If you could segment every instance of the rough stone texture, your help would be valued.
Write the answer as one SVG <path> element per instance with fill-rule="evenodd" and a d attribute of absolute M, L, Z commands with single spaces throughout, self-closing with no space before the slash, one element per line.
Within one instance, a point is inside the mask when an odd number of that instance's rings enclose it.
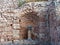
<path fill-rule="evenodd" d="M 60 10 L 59 6 L 60 8 L 60 3 L 58 3 L 56 5 L 56 10 L 57 22 L 57 36 L 58 40 L 57 38 L 58 42 L 58 45 L 60 45 L 60 35 L 59 37 L 60 33 L 60 30 L 59 32 L 60 26 Z M 59 2 L 59 0 L 57 1 Z"/>
<path fill-rule="evenodd" d="M 22 6 L 21 10 L 20 11 L 22 12 L 20 14 L 21 15 L 20 18 L 21 18 L 21 22 L 25 22 L 20 25 L 26 28 L 26 26 L 31 25 L 31 23 L 32 23 L 32 25 L 34 25 L 34 26 L 32 26 L 34 29 L 33 29 L 33 32 L 35 36 L 39 37 L 40 40 L 40 42 L 44 42 L 44 43 L 40 43 L 41 45 L 44 44 L 44 45 L 49 45 L 49 44 L 47 44 L 47 41 L 49 43 L 50 40 L 50 35 L 49 34 L 51 33 L 49 32 L 49 27 L 48 27 L 49 24 L 48 24 L 48 13 L 50 13 L 48 12 L 49 3 L 46 2 L 44 3 L 44 2 L 40 2 L 39 4 L 38 2 L 34 2 L 34 3 L 28 3 Z M 31 17 L 27 15 L 29 13 L 30 16 L 32 12 L 36 12 L 37 14 L 36 14 L 36 17 L 34 16 L 36 19 L 33 18 L 30 18 L 30 20 L 29 20 L 29 18 L 26 17 Z M 26 21 L 30 21 L 31 19 L 33 19 L 33 21 L 35 20 L 35 22 L 33 23 L 33 22 L 31 22 L 29 24 Z M 39 17 L 39 21 L 37 21 L 37 16 Z M 38 24 L 36 25 L 36 21 Z M 25 26 L 23 26 L 24 24 Z M 24 15 L 25 15 L 25 18 Z M 35 37 L 34 38 L 36 39 Z M 45 5 L 45 4 L 47 4 Z M 30 12 L 31 12 L 31 13 Z M 23 17 L 24 17 L 24 18 Z M 36 26 L 35 26 L 36 25 Z"/>
<path fill-rule="evenodd" d="M 9 4 L 5 2 L 9 2 L 12 1 L 12 0 L 9 1 L 3 0 L 4 1 L 0 0 L 1 3 L 0 5 L 0 41 L 2 40 L 3 41 L 5 40 L 5 41 L 14 39 L 15 40 L 15 39 L 19 39 L 20 38 L 20 39 L 27 38 L 28 36 L 27 36 L 27 30 L 26 30 L 26 27 L 27 25 L 30 25 L 30 24 L 33 25 L 34 29 L 33 31 L 35 34 L 38 34 L 36 36 L 38 36 L 40 39 L 41 42 L 43 42 L 43 43 L 46 42 L 47 43 L 47 42 L 49 43 L 48 41 L 50 41 L 51 40 L 51 43 L 53 45 L 54 44 L 54 45 L 60 45 L 60 40 L 59 39 L 60 39 L 60 36 L 59 36 L 60 35 L 60 8 L 59 7 L 60 7 L 60 5 L 59 6 L 57 2 L 55 2 L 56 3 L 56 5 L 54 4 L 54 2 L 52 3 L 51 2 L 40 2 L 38 3 L 38 2 L 34 2 L 34 3 L 27 3 L 27 4 L 22 5 L 22 7 L 20 7 L 20 9 L 16 9 L 17 8 L 17 5 L 14 5 L 14 3 L 13 2 L 11 2 L 11 4 L 10 3 Z M 35 15 L 39 17 L 39 21 L 38 24 L 37 24 L 37 20 L 34 19 L 33 21 L 35 21 L 33 24 L 31 21 L 29 22 L 29 20 L 25 18 L 28 18 L 29 16 L 28 17 L 24 17 L 22 18 L 21 15 L 24 15 L 27 14 L 27 13 L 32 12 L 32 11 L 37 12 L 37 15 Z M 3 6 L 1 5 L 3 3 Z M 36 26 L 36 23 L 38 26 Z M 34 26 L 36 26 L 35 28 Z M 45 44 L 48 45 L 48 44 Z M 12 4 L 12 6 L 11 5 Z M 2 8 L 2 7 L 4 7 Z M 55 9 L 57 9 L 55 10 Z M 22 22 L 24 22 L 22 23 Z M 21 27 L 21 26 L 23 26 Z M 23 37 L 22 36 L 23 35 Z M 25 36 L 26 35 L 26 37 Z M 14 1 L 14 0 L 13 0 Z M 2 2 L 1 1 L 2 1 Z M 5 3 L 6 3 L 6 4 Z M 5 7 L 6 6 L 6 7 Z M 31 18 L 30 18 L 31 19 Z M 33 19 L 33 18 L 32 18 Z M 29 23 L 28 22 L 29 22 Z M 22 29 L 22 30 L 21 29 Z M 4 40 L 3 40 L 4 39 Z"/>

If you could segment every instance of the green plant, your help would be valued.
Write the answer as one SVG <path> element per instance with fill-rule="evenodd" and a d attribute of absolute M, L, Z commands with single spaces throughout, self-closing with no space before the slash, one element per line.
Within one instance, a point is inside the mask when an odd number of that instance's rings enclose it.
<path fill-rule="evenodd" d="M 18 0 L 19 4 L 18 3 L 18 7 L 22 6 L 24 3 L 30 2 L 34 2 L 45 1 L 49 1 L 47 0 Z"/>
<path fill-rule="evenodd" d="M 26 4 L 26 1 L 18 0 L 19 2 L 18 7 L 22 6 L 25 2 Z"/>

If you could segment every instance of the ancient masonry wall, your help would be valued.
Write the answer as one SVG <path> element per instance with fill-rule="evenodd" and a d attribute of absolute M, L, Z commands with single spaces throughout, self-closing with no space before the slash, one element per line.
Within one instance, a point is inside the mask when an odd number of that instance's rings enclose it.
<path fill-rule="evenodd" d="M 17 1 L 18 0 L 7 0 L 9 1 L 5 0 L 0 0 L 1 4 L 0 2 L 0 41 L 5 41 L 3 40 L 7 41 L 7 39 L 10 40 L 12 40 L 12 38 L 17 39 L 19 39 L 19 30 L 20 26 L 19 23 L 19 19 L 18 15 L 19 9 L 14 9 L 17 8 L 18 5 L 16 4 L 18 4 Z"/>
<path fill-rule="evenodd" d="M 53 3 L 50 4 L 50 2 L 46 2 L 46 3 L 45 2 L 41 2 L 41 4 L 40 3 L 35 3 L 35 5 L 32 3 L 34 5 L 34 8 L 36 12 L 38 12 L 37 16 L 39 16 L 40 17 L 40 22 L 39 22 L 39 35 L 41 40 L 43 40 L 45 42 L 46 41 L 48 42 L 48 41 L 51 38 L 51 43 L 53 44 L 54 43 L 54 45 L 57 45 L 57 42 L 59 44 L 60 41 L 59 38 L 60 39 L 59 33 L 60 34 L 60 16 L 59 15 L 60 14 L 60 8 L 59 7 L 60 7 L 60 5 L 57 4 L 57 8 L 56 5 Z M 17 8 L 17 5 L 18 3 L 16 1 L 13 3 L 14 2 L 6 3 L 6 0 L 3 0 L 4 1 L 0 0 L 1 3 L 0 5 L 0 41 L 2 40 L 3 41 L 3 40 L 7 40 L 8 39 L 8 40 L 12 40 L 13 37 L 14 39 L 19 39 L 19 30 L 20 30 L 20 17 L 19 17 L 20 15 L 19 15 L 21 12 L 20 11 L 22 11 L 23 9 L 26 9 L 27 7 L 31 8 L 31 4 L 30 3 L 25 5 L 24 5 L 21 7 L 22 9 L 16 9 Z M 48 6 L 46 5 L 45 4 L 48 4 Z M 10 0 L 8 2 L 13 0 Z M 3 6 L 1 4 L 3 4 Z M 11 5 L 13 5 L 11 6 Z M 53 5 L 55 5 L 53 6 Z M 50 17 L 48 18 L 48 17 Z M 48 19 L 50 19 L 48 20 Z M 14 1 L 14 0 L 13 1 Z M 2 2 L 1 1 L 2 1 Z M 15 2 L 16 2 L 16 3 Z M 44 3 L 45 3 L 45 4 Z M 50 4 L 50 5 L 49 4 Z M 30 7 L 29 6 L 30 6 Z M 55 11 L 56 11 L 56 12 Z M 36 30 L 35 31 L 36 31 Z M 48 34 L 48 35 L 47 34 Z M 50 37 L 49 36 L 50 36 Z M 48 40 L 47 40 L 48 39 Z"/>
<path fill-rule="evenodd" d="M 58 35 L 57 28 L 57 20 L 56 11 L 56 7 L 54 2 L 50 2 L 52 3 L 49 5 L 49 19 L 50 31 L 51 43 L 52 45 L 54 42 L 54 45 L 58 45 L 58 37 L 57 33 Z M 53 8 L 50 8 L 51 7 Z"/>
<path fill-rule="evenodd" d="M 20 29 L 19 29 L 20 28 L 20 24 L 19 25 L 20 17 L 19 16 L 21 16 L 19 14 L 21 10 L 23 10 L 24 7 L 24 5 L 22 6 L 22 9 L 19 10 L 19 9 L 14 9 L 15 7 L 9 7 L 10 5 L 8 3 L 6 4 L 7 5 L 8 4 L 7 8 L 4 10 L 4 8 L 2 8 L 3 6 L 1 5 L 1 8 L 0 8 L 0 39 L 2 39 L 2 40 L 4 39 L 7 40 L 7 38 L 12 39 L 12 36 L 13 38 L 19 38 L 19 31 Z M 45 4 L 43 4 L 43 2 L 39 5 L 39 3 L 36 3 L 36 5 L 34 5 L 35 11 L 40 12 L 37 14 L 40 17 L 40 23 L 39 24 L 40 25 L 40 31 L 39 32 L 41 33 L 39 35 L 40 35 L 40 37 L 43 37 L 41 35 L 46 35 L 44 34 L 46 29 L 45 21 L 46 21 L 44 15 L 46 15 L 46 13 L 45 13 L 47 9 L 47 7 L 45 8 Z M 25 5 L 25 8 L 27 8 L 29 5 L 31 5 L 31 4 L 27 4 L 27 5 Z M 3 2 L 4 6 L 6 5 Z M 40 5 L 42 5 L 41 7 Z M 39 9 L 41 9 L 40 11 Z M 31 8 L 31 7 L 28 7 Z M 35 7 L 36 6 L 36 7 Z M 39 10 L 39 11 L 38 10 Z"/>

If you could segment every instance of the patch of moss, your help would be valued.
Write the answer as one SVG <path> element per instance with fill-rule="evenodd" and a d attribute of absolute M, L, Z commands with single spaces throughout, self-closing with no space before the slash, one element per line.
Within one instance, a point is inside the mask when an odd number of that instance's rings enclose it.
<path fill-rule="evenodd" d="M 22 6 L 25 2 L 26 4 L 26 1 L 23 1 L 19 0 L 19 2 L 18 7 Z"/>

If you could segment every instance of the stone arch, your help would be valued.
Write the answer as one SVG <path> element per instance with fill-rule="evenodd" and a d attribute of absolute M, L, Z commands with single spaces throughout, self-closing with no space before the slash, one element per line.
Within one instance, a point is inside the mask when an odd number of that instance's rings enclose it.
<path fill-rule="evenodd" d="M 29 25 L 33 27 L 33 30 L 34 32 L 38 33 L 39 30 L 38 29 L 39 29 L 39 16 L 38 16 L 38 12 L 34 10 L 34 7 L 31 7 L 31 5 L 30 4 L 27 4 L 28 6 L 25 5 L 26 6 L 21 9 L 21 11 L 20 11 L 20 19 L 21 19 L 20 26 L 21 26 L 20 33 L 21 36 L 20 36 L 20 39 L 27 39 L 28 38 L 28 31 L 27 28 Z M 31 34 L 32 35 L 31 37 L 32 37 L 32 39 L 35 39 L 36 38 L 36 36 L 34 36 L 33 34 Z M 23 34 L 21 35 L 21 34 Z M 22 35 L 24 35 L 22 36 Z"/>

